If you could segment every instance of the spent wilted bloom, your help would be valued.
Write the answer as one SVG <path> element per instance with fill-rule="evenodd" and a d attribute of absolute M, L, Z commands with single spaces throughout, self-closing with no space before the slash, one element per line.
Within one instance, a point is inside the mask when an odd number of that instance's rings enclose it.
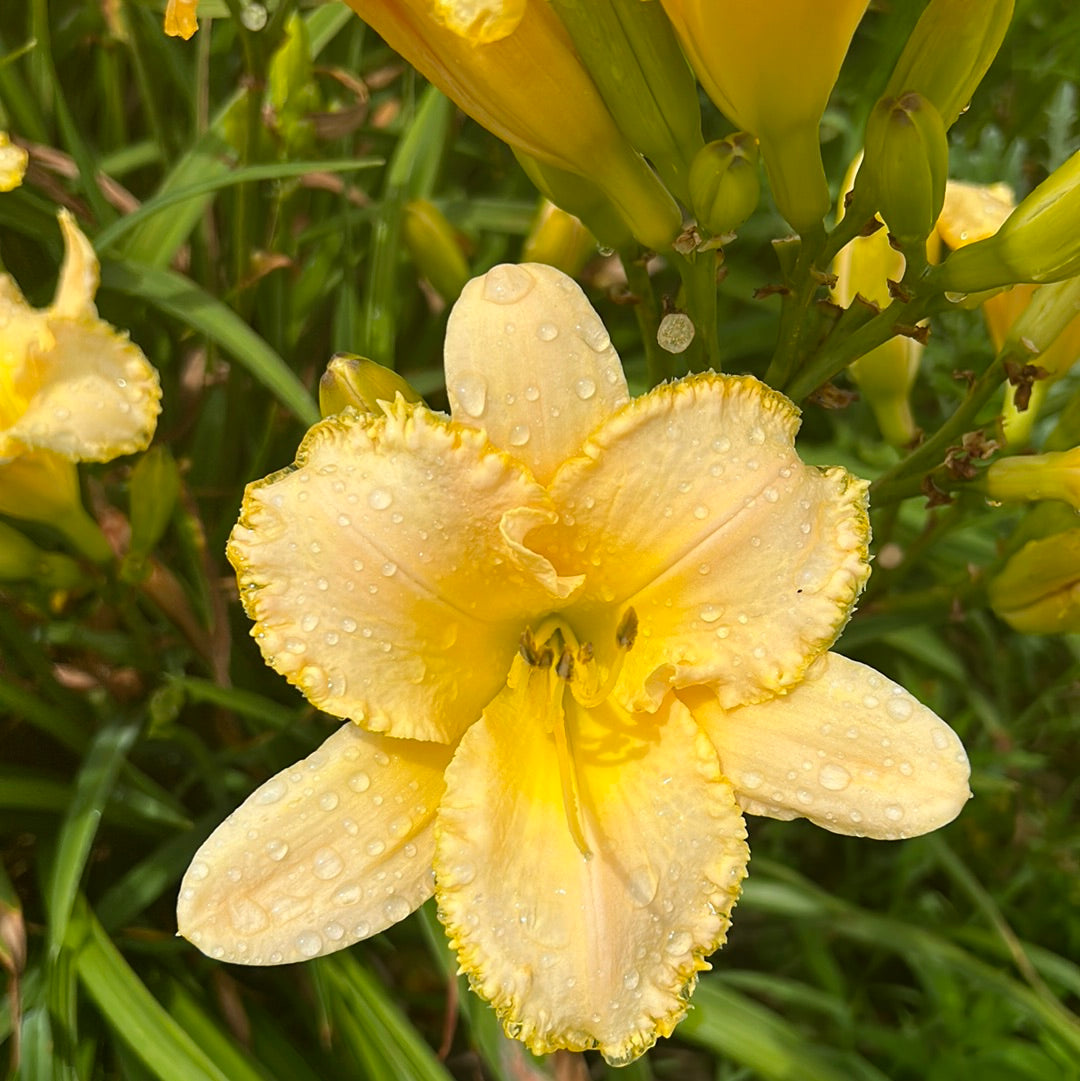
<path fill-rule="evenodd" d="M 65 255 L 53 301 L 47 308 L 37 309 L 28 304 L 13 277 L 0 273 L 0 513 L 48 520 L 78 500 L 73 463 L 79 461 L 105 461 L 146 448 L 153 434 L 161 404 L 158 376 L 142 352 L 129 338 L 98 317 L 94 301 L 100 268 L 92 247 L 67 210 L 60 210 L 59 221 L 65 244 Z"/>
<path fill-rule="evenodd" d="M 249 486 L 228 548 L 263 656 L 322 710 L 349 720 L 312 755 L 264 783 L 200 848 L 180 888 L 179 931 L 212 957 L 253 965 L 292 962 L 337 950 L 397 922 L 432 895 L 471 985 L 495 1006 L 509 1032 L 535 1051 L 598 1048 L 611 1063 L 628 1063 L 679 1022 L 705 959 L 724 941 L 748 857 L 742 813 L 807 818 L 837 832 L 883 838 L 913 836 L 951 821 L 967 798 L 968 761 L 953 731 L 900 687 L 865 666 L 830 652 L 868 574 L 866 484 L 842 469 L 805 466 L 792 447 L 799 414 L 791 402 L 752 377 L 697 374 L 630 400 L 621 365 L 602 325 L 577 285 L 550 266 L 500 266 L 467 285 L 449 320 L 445 357 L 450 419 L 399 396 L 373 412 L 345 411 L 313 426 L 290 467 Z"/>

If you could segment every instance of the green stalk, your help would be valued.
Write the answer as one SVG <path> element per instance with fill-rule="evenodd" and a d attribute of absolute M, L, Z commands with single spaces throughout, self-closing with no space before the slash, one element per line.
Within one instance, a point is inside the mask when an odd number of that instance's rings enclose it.
<path fill-rule="evenodd" d="M 637 300 L 633 307 L 646 359 L 647 382 L 651 389 L 670 377 L 669 355 L 661 349 L 657 341 L 657 335 L 660 319 L 660 312 L 652 281 L 645 265 L 637 256 L 636 252 L 619 252 L 626 275 L 629 291 Z"/>
<path fill-rule="evenodd" d="M 716 253 L 711 251 L 693 253 L 687 257 L 678 259 L 677 263 L 682 282 L 686 308 L 695 328 L 695 342 L 700 342 L 704 358 L 702 369 L 721 370 L 717 328 L 717 306 Z"/>

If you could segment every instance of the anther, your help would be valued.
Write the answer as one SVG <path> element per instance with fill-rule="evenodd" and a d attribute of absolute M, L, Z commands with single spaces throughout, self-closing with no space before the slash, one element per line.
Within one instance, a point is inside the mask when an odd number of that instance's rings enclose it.
<path fill-rule="evenodd" d="M 616 642 L 620 649 L 628 651 L 633 647 L 638 631 L 638 619 L 634 607 L 629 607 L 624 614 L 616 632 Z"/>
<path fill-rule="evenodd" d="M 568 682 L 572 677 L 574 666 L 574 658 L 570 648 L 565 646 L 556 667 L 556 675 L 561 679 Z"/>

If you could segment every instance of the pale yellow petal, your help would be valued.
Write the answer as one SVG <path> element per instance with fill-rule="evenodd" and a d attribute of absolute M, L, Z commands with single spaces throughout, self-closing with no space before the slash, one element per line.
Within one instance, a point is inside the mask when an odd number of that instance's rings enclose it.
<path fill-rule="evenodd" d="M 447 790 L 437 818 L 436 891 L 441 917 L 475 990 L 493 1003 L 508 1031 L 535 1051 L 598 1048 L 611 1063 L 627 1063 L 672 1029 L 687 1010 L 689 997 L 706 957 L 724 941 L 748 857 L 743 824 L 712 748 L 680 703 L 670 696 L 654 715 L 631 716 L 608 703 L 588 713 L 568 700 L 567 731 L 579 790 L 583 831 L 591 856 L 584 858 L 568 827 L 554 741 L 543 726 L 550 672 L 536 669 L 514 690 L 505 690 L 464 738 L 446 774 Z"/>
<path fill-rule="evenodd" d="M 586 587 L 565 614 L 580 638 L 591 641 L 602 663 L 611 659 L 618 624 L 629 606 L 637 612 L 639 629 L 617 687 L 627 708 L 655 709 L 669 688 L 715 681 L 725 708 L 760 700 L 797 681 L 809 664 L 836 639 L 868 574 L 866 485 L 840 468 L 824 470 L 802 464 L 792 446 L 799 415 L 790 401 L 753 378 L 706 374 L 658 388 L 619 413 L 585 443 L 585 456 L 568 462 L 553 480 L 550 491 L 563 519 L 557 528 L 538 530 L 534 542 L 562 566 L 587 573 Z"/>
<path fill-rule="evenodd" d="M 100 267 L 92 245 L 78 227 L 72 214 L 63 208 L 58 216 L 65 244 L 65 254 L 53 302 L 47 314 L 60 318 L 78 319 L 84 317 L 96 317 L 97 313 L 94 301 L 100 278 Z"/>
<path fill-rule="evenodd" d="M 177 910 L 178 932 L 210 956 L 237 963 L 264 965 L 294 962 L 336 951 L 398 922 L 432 895 L 433 819 L 443 788 L 443 773 L 453 749 L 440 744 L 392 740 L 347 724 L 327 739 L 315 753 L 264 783 L 213 833 L 196 854 L 182 881 Z"/>
<path fill-rule="evenodd" d="M 105 461 L 146 448 L 152 438 L 160 408 L 161 394 L 157 374 L 140 349 L 125 336 L 100 320 L 84 317 L 76 319 L 49 318 L 46 323 L 54 341 L 46 352 L 34 351 L 26 370 L 32 373 L 34 385 L 21 415 L 9 428 L 5 436 L 27 448 L 49 450 L 77 461 Z"/>
<path fill-rule="evenodd" d="M 738 801 L 744 812 L 782 819 L 802 817 L 836 833 L 884 839 L 912 837 L 934 830 L 955 818 L 969 797 L 969 764 L 961 742 L 949 726 L 902 688 L 873 669 L 831 652 L 814 663 L 802 684 L 767 702 L 724 712 L 704 688 L 679 692 L 716 746 L 724 772 L 734 785 Z"/>
<path fill-rule="evenodd" d="M 268 663 L 299 687 L 318 708 L 395 736 L 452 741 L 474 721 L 504 683 L 521 632 L 531 615 L 560 607 L 577 582 L 559 578 L 549 562 L 523 547 L 521 538 L 534 524 L 552 519 L 546 494 L 517 463 L 493 449 L 481 432 L 454 425 L 400 399 L 385 416 L 362 416 L 350 411 L 324 420 L 308 433 L 291 468 L 249 486 L 227 553 L 237 570 L 244 605 L 256 624 L 252 631 Z"/>
<path fill-rule="evenodd" d="M 577 283 L 554 268 L 541 264 L 501 265 L 468 283 L 454 307 L 448 323 L 445 351 L 446 384 L 454 420 L 486 430 L 492 442 L 527 465 L 541 483 L 546 483 L 560 463 L 577 451 L 591 431 L 629 398 L 621 363 L 601 322 Z"/>
<path fill-rule="evenodd" d="M 9 275 L 0 273 L 0 458 L 22 453 L 26 448 L 9 438 L 10 428 L 22 414 L 37 388 L 39 377 L 39 355 L 53 347 L 54 338 L 45 315 L 27 304 L 17 284 Z"/>
<path fill-rule="evenodd" d="M 7 133 L 0 130 L 0 192 L 10 192 L 21 185 L 28 163 L 28 154 L 25 149 L 12 143 Z"/>
<path fill-rule="evenodd" d="M 1003 183 L 984 185 L 952 180 L 947 183 L 944 202 L 936 227 L 937 231 L 948 247 L 957 249 L 994 235 L 1015 208 L 1015 196 L 1011 189 Z"/>

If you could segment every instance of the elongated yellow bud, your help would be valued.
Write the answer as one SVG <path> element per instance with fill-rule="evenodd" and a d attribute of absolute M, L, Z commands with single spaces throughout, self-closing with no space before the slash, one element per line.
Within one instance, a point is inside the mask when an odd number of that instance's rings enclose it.
<path fill-rule="evenodd" d="M 40 550 L 28 539 L 12 527 L 0 522 L 0 581 L 34 580 L 50 589 L 71 589 L 84 577 L 76 561 L 60 553 L 50 553 Z"/>
<path fill-rule="evenodd" d="M 720 235 L 732 232 L 745 222 L 756 208 L 760 197 L 759 154 L 756 140 L 748 133 L 737 133 L 723 139 L 709 143 L 695 156 L 690 171 L 690 204 L 699 223 L 709 233 Z"/>
<path fill-rule="evenodd" d="M 339 353 L 333 357 L 320 381 L 319 393 L 320 411 L 323 417 L 339 413 L 350 407 L 362 413 L 374 413 L 379 411 L 379 402 L 393 402 L 399 394 L 408 402 L 421 402 L 421 397 L 401 375 L 373 361 L 353 354 Z"/>
<path fill-rule="evenodd" d="M 1080 154 L 1079 150 L 1026 197 L 993 235 L 956 251 L 929 275 L 926 283 L 930 288 L 959 293 L 972 293 L 1020 282 L 1042 283 L 1059 281 L 1080 274 Z"/>
<path fill-rule="evenodd" d="M 662 0 L 686 54 L 707 93 L 732 123 L 758 137 L 775 203 L 786 220 L 800 233 L 818 227 L 831 202 L 820 153 L 819 124 L 855 29 L 866 8 L 868 0 L 836 0 L 825 7 L 816 0 L 775 0 L 771 4 L 753 0 Z"/>
<path fill-rule="evenodd" d="M 476 4 L 444 4 L 443 20 L 435 16 L 429 0 L 347 0 L 352 8 L 391 46 L 475 120 L 517 150 L 563 170 L 585 176 L 604 192 L 640 243 L 657 250 L 666 249 L 683 225 L 677 205 L 657 176 L 623 136 L 578 57 L 567 32 L 547 0 L 527 0 L 508 9 L 497 3 L 481 5 L 492 16 L 478 23 L 469 21 Z M 508 10 L 515 16 L 501 21 L 495 17 Z M 461 19 L 447 22 L 451 10 Z M 496 19 L 497 31 L 491 31 L 491 19 Z"/>
<path fill-rule="evenodd" d="M 867 122 L 864 158 L 858 177 L 858 188 L 880 213 L 890 231 L 906 251 L 921 247 L 934 227 L 943 206 L 948 170 L 948 143 L 942 119 L 933 104 L 917 92 L 909 91 L 896 98 L 884 97 L 877 102 Z"/>
<path fill-rule="evenodd" d="M 576 49 L 621 131 L 635 148 L 650 160 L 672 191 L 684 201 L 688 199 L 687 176 L 691 160 L 703 144 L 696 80 L 679 46 L 667 17 L 658 5 L 637 0 L 550 0 L 570 34 Z"/>
<path fill-rule="evenodd" d="M 597 241 L 578 217 L 565 211 L 546 198 L 542 198 L 535 218 L 522 250 L 522 262 L 539 262 L 556 268 L 571 277 L 577 277 L 597 248 Z"/>
<path fill-rule="evenodd" d="M 1031 634 L 1080 632 L 1080 529 L 1073 529 L 1031 541 L 1010 558 L 1002 572 L 989 582 L 988 598 L 995 612 L 1015 630 Z"/>
<path fill-rule="evenodd" d="M 984 484 L 987 494 L 993 499 L 1005 502 L 1032 502 L 1044 500 L 1061 500 L 1080 510 L 1080 446 L 1067 451 L 1008 457 L 994 462 L 986 472 Z"/>
<path fill-rule="evenodd" d="M 884 93 L 884 97 L 897 97 L 915 90 L 934 105 L 947 130 L 967 105 L 1000 48 L 1013 14 L 1014 0 L 929 0 L 897 63 Z"/>
<path fill-rule="evenodd" d="M 457 233 L 436 206 L 427 200 L 417 199 L 408 202 L 403 209 L 402 237 L 418 270 L 442 298 L 449 303 L 457 299 L 472 274 L 457 238 Z"/>

